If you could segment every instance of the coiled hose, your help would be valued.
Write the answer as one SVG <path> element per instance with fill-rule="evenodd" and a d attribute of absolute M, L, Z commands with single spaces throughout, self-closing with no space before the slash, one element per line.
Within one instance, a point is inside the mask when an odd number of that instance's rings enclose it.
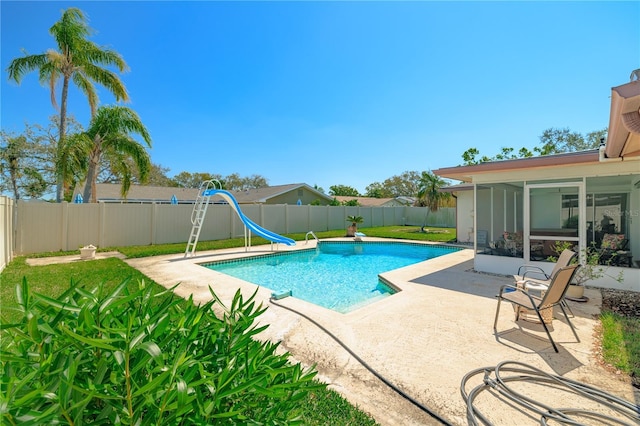
<path fill-rule="evenodd" d="M 599 423 L 616 424 L 631 426 L 640 424 L 640 406 L 615 396 L 589 385 L 560 376 L 548 374 L 532 366 L 514 361 L 505 361 L 494 367 L 486 367 L 473 370 L 463 377 L 460 390 L 463 398 L 467 405 L 467 417 L 470 425 L 493 424 L 474 405 L 474 400 L 482 391 L 491 390 L 523 409 L 529 412 L 537 413 L 540 417 L 540 425 L 546 425 L 551 421 L 571 425 L 583 425 L 576 416 L 588 418 Z M 556 388 L 599 403 L 633 423 L 628 423 L 620 418 L 616 418 L 599 412 L 577 408 L 555 408 L 537 401 L 509 387 L 508 382 L 522 381 L 549 384 Z M 466 392 L 467 382 L 473 377 L 480 374 L 484 374 L 483 383 Z M 515 375 L 504 375 L 511 372 Z M 491 374 L 495 375 L 494 379 Z"/>
<path fill-rule="evenodd" d="M 364 367 L 375 376 L 393 390 L 405 399 L 430 416 L 444 425 L 452 426 L 452 424 L 427 407 L 422 404 L 400 389 L 383 376 L 368 364 L 345 344 L 326 328 L 308 316 L 298 311 L 284 305 L 277 303 L 273 297 L 269 300 L 272 304 L 290 311 L 306 319 L 320 329 L 334 340 Z"/>

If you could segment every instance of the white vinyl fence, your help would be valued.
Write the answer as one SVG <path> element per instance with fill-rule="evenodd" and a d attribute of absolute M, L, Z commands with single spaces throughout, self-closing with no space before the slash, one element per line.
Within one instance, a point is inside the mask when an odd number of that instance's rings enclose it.
<path fill-rule="evenodd" d="M 52 251 L 61 251 L 75 250 L 89 244 L 99 247 L 111 247 L 187 242 L 192 226 L 190 221 L 193 205 L 187 204 L 135 204 L 101 203 L 93 204 L 51 203 L 19 201 L 17 207 L 15 254 L 25 254 Z M 349 225 L 345 220 L 348 215 L 362 216 L 365 222 L 360 227 L 407 225 L 426 225 L 455 228 L 455 208 L 444 208 L 427 215 L 427 209 L 418 207 L 372 207 L 289 205 L 240 205 L 244 214 L 263 227 L 278 234 L 299 233 L 344 229 Z M 212 204 L 208 209 L 200 237 L 200 241 L 225 239 L 244 236 L 244 228 L 241 221 L 228 205 Z"/>
<path fill-rule="evenodd" d="M 12 199 L 5 196 L 0 196 L 0 270 L 1 272 L 12 259 L 13 255 L 14 239 L 13 241 L 14 233 L 14 202 Z"/>

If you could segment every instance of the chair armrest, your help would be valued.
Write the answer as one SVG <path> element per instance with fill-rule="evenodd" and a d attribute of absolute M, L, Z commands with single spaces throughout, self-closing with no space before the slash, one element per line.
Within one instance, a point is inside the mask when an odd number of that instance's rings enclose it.
<path fill-rule="evenodd" d="M 548 279 L 550 278 L 542 268 L 536 266 L 530 265 L 524 265 L 519 267 L 517 275 L 523 277 L 521 278 L 525 278 L 528 273 L 533 274 L 538 274 L 542 275 L 546 278 L 544 279 Z M 523 269 L 524 269 L 524 273 L 521 273 Z"/>

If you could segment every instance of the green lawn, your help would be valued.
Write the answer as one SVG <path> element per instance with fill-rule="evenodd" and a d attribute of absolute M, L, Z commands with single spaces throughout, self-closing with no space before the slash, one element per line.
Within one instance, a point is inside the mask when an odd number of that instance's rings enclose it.
<path fill-rule="evenodd" d="M 622 316 L 612 312 L 604 311 L 601 316 L 602 328 L 602 354 L 605 362 L 626 374 L 630 376 L 635 386 L 640 387 L 640 318 L 633 318 Z"/>

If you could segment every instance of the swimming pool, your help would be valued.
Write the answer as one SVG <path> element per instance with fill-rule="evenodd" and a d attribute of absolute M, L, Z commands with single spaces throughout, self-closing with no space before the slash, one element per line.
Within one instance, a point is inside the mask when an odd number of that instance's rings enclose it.
<path fill-rule="evenodd" d="M 378 274 L 430 259 L 459 250 L 459 248 L 424 244 L 392 242 L 350 242 L 320 241 L 315 249 L 281 253 L 275 253 L 247 258 L 208 263 L 201 265 L 219 272 L 268 288 L 275 292 L 291 291 L 293 296 L 338 312 L 345 313 L 382 298 L 392 295 L 397 291 L 379 279 Z"/>

